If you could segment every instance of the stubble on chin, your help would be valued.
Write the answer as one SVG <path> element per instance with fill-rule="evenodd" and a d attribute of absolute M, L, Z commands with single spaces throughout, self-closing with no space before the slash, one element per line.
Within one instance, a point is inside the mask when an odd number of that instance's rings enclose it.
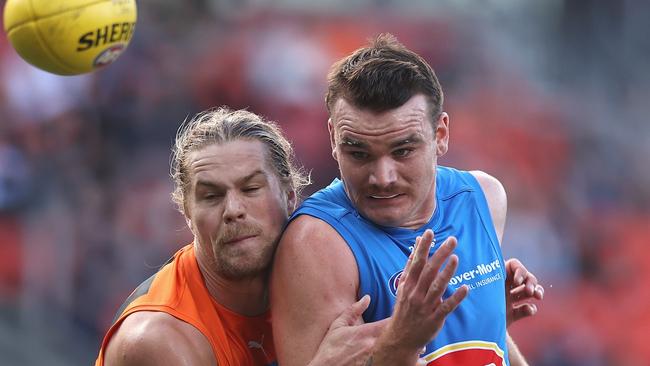
<path fill-rule="evenodd" d="M 214 262 L 216 272 L 225 278 L 232 280 L 240 280 L 250 278 L 267 274 L 272 262 L 273 253 L 278 242 L 262 235 L 255 238 L 262 242 L 254 248 L 246 247 L 230 246 L 226 244 L 220 247 L 217 242 L 214 254 L 215 261 Z"/>

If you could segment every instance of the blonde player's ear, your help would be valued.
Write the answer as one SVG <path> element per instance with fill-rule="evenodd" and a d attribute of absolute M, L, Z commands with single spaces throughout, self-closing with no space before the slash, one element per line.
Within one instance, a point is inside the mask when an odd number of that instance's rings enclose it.
<path fill-rule="evenodd" d="M 183 213 L 185 220 L 186 224 L 191 231 L 192 229 L 192 221 L 190 211 L 188 206 L 187 203 L 184 203 L 183 206 Z"/>
<path fill-rule="evenodd" d="M 330 141 L 332 153 L 332 158 L 333 156 L 334 160 L 338 161 L 336 146 L 335 137 L 335 131 L 332 119 L 331 120 L 331 116 L 328 120 L 328 129 L 330 137 Z"/>
<path fill-rule="evenodd" d="M 436 154 L 439 157 L 445 155 L 448 150 L 449 132 L 449 117 L 446 112 L 442 112 L 436 123 L 435 132 Z"/>

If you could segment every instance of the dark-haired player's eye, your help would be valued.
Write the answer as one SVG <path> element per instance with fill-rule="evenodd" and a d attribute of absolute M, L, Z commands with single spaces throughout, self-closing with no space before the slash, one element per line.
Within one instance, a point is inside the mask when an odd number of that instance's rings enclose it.
<path fill-rule="evenodd" d="M 404 148 L 396 150 L 393 153 L 394 156 L 399 157 L 405 157 L 409 155 L 413 150 L 414 149 L 407 148 Z"/>
<path fill-rule="evenodd" d="M 367 158 L 368 157 L 368 153 L 359 151 L 354 151 L 350 152 L 350 154 L 354 159 L 359 160 L 363 160 Z"/>

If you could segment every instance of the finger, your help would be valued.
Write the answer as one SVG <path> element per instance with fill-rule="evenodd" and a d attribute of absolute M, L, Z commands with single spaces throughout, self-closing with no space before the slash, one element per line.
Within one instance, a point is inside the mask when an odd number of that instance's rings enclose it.
<path fill-rule="evenodd" d="M 522 285 L 510 290 L 509 293 L 508 300 L 514 303 L 524 300 L 534 299 L 537 300 L 543 300 L 544 294 L 544 290 L 543 286 L 539 285 L 536 286 L 534 291 L 531 295 L 528 290 L 526 285 Z"/>
<path fill-rule="evenodd" d="M 446 265 L 438 274 L 430 285 L 427 293 L 425 299 L 426 303 L 436 304 L 440 302 L 440 299 L 446 289 L 451 278 L 454 274 L 458 266 L 458 257 L 455 255 L 451 255 Z"/>
<path fill-rule="evenodd" d="M 527 303 L 526 304 L 522 304 L 517 306 L 513 308 L 512 313 L 512 321 L 516 321 L 536 314 L 538 310 L 536 304 Z"/>
<path fill-rule="evenodd" d="M 525 266 L 518 261 L 518 265 L 515 269 L 513 279 L 513 285 L 516 286 L 523 284 L 526 279 L 528 275 L 528 271 Z"/>
<path fill-rule="evenodd" d="M 505 262 L 506 270 L 506 284 L 508 287 L 512 287 L 521 285 L 524 281 L 528 272 L 526 268 L 519 260 L 515 258 L 511 258 Z"/>
<path fill-rule="evenodd" d="M 452 254 L 457 245 L 457 241 L 455 237 L 449 237 L 435 252 L 426 265 L 420 278 L 418 284 L 418 290 L 428 292 L 430 287 L 436 278 L 440 276 L 438 273 L 443 264 Z M 446 284 L 453 274 L 452 272 L 444 285 L 446 288 Z M 453 268 L 454 272 L 455 268 Z"/>
<path fill-rule="evenodd" d="M 410 253 L 409 252 L 408 260 L 412 260 L 414 255 L 415 250 L 417 247 L 417 246 L 421 239 L 421 236 L 417 236 L 414 244 L 412 249 Z"/>
<path fill-rule="evenodd" d="M 518 268 L 522 266 L 522 264 L 518 259 L 514 258 L 511 258 L 505 261 L 505 263 L 506 271 L 508 276 L 513 275 L 517 268 Z"/>
<path fill-rule="evenodd" d="M 527 276 L 525 281 L 526 287 L 526 291 L 528 295 L 533 296 L 537 285 L 538 281 L 536 277 L 533 273 L 529 272 L 528 271 Z"/>
<path fill-rule="evenodd" d="M 450 296 L 441 303 L 434 311 L 434 319 L 441 327 L 446 317 L 457 308 L 460 303 L 465 299 L 469 291 L 468 285 L 462 285 Z"/>
<path fill-rule="evenodd" d="M 509 291 L 509 295 L 508 299 L 513 302 L 522 301 L 520 300 L 530 299 L 534 297 L 528 293 L 526 289 L 526 285 L 522 283 L 522 285 L 516 287 L 510 290 Z"/>
<path fill-rule="evenodd" d="M 421 238 L 420 236 L 417 236 L 412 250 L 409 255 L 400 279 L 400 281 L 401 281 L 405 282 L 408 277 L 408 273 L 409 273 L 412 262 L 413 261 L 414 253 Z"/>
<path fill-rule="evenodd" d="M 426 263 L 426 259 L 428 256 L 428 249 L 426 253 L 422 253 L 426 246 L 427 245 L 419 245 L 423 242 L 422 237 L 418 236 L 416 240 L 415 246 L 409 257 L 409 260 L 407 260 L 407 266 L 402 275 L 402 279 L 400 281 L 400 286 L 410 284 L 415 282 L 416 283 L 424 266 Z"/>
<path fill-rule="evenodd" d="M 430 247 L 433 240 L 434 235 L 432 230 L 427 229 L 420 238 L 418 235 L 417 245 L 413 252 L 413 263 L 426 263 L 429 256 Z"/>
<path fill-rule="evenodd" d="M 368 307 L 370 303 L 371 299 L 370 295 L 366 294 L 360 299 L 356 302 L 351 305 L 350 308 L 352 314 L 355 318 L 360 317 L 363 313 Z"/>
<path fill-rule="evenodd" d="M 330 329 L 334 329 L 345 326 L 351 326 L 357 324 L 363 323 L 363 319 L 361 317 L 362 313 L 366 310 L 370 303 L 370 296 L 365 294 L 362 298 L 349 306 L 331 323 Z"/>
<path fill-rule="evenodd" d="M 423 270 L 427 265 L 429 256 L 429 252 L 434 235 L 432 230 L 428 229 L 424 233 L 422 237 L 418 237 L 417 244 L 413 252 L 413 258 L 411 262 L 409 270 L 407 273 L 405 281 L 400 281 L 400 285 L 402 282 L 406 286 L 412 287 L 413 286 L 417 286 Z"/>

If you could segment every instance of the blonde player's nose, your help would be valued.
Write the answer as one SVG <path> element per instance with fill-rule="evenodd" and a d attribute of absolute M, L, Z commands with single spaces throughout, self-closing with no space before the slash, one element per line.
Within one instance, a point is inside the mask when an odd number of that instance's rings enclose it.
<path fill-rule="evenodd" d="M 228 192 L 224 199 L 224 207 L 223 218 L 225 222 L 230 222 L 238 220 L 244 219 L 246 215 L 245 205 L 242 198 L 238 193 Z"/>

